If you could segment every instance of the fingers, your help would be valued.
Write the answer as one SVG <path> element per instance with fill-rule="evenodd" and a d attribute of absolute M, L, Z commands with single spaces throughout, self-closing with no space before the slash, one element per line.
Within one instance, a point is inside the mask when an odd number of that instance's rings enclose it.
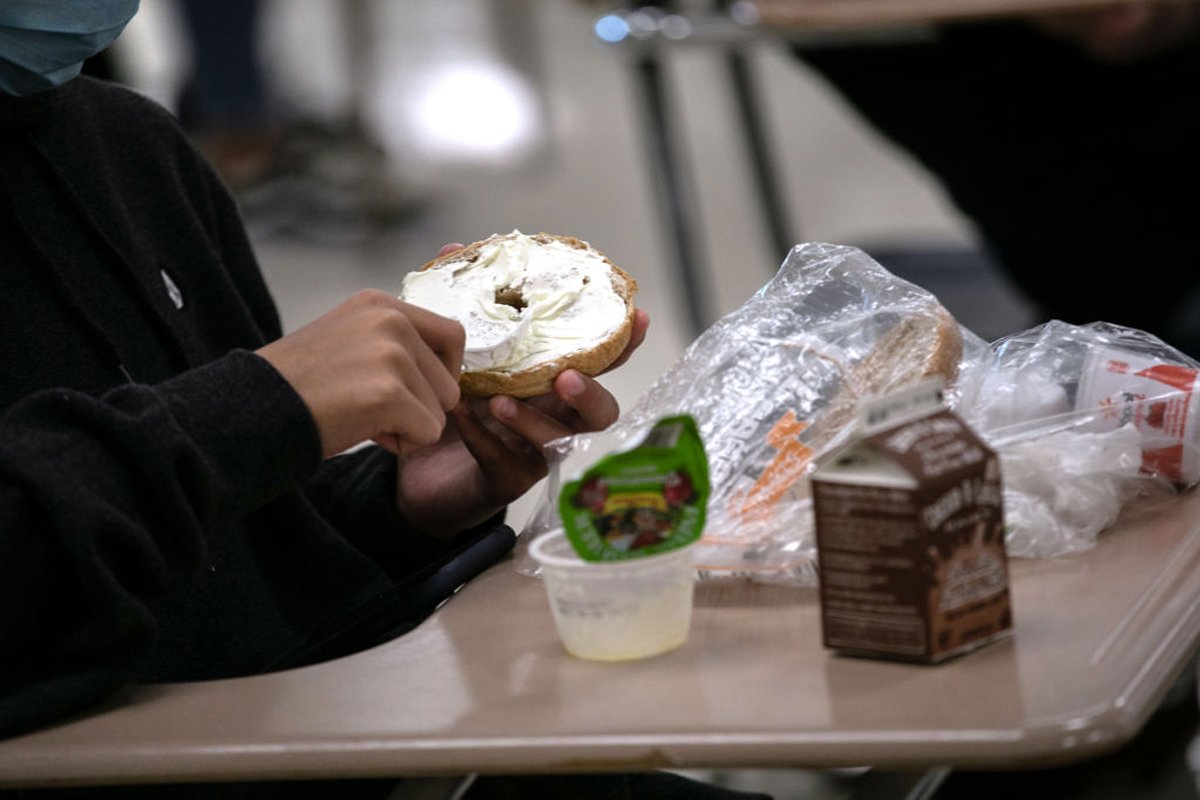
<path fill-rule="evenodd" d="M 414 359 L 423 383 L 427 382 L 442 410 L 449 410 L 457 404 L 460 394 L 458 384 L 465 344 L 465 331 L 460 323 L 419 307 L 404 302 L 383 292 L 369 290 L 358 295 L 366 307 L 384 307 L 396 315 L 389 318 L 396 339 Z"/>
<path fill-rule="evenodd" d="M 440 437 L 446 421 L 446 413 L 458 399 L 450 396 L 444 385 L 446 373 L 440 362 L 426 349 L 423 354 L 419 344 L 412 346 L 411 352 L 401 354 L 394 378 L 398 381 L 382 398 L 387 405 L 380 413 L 391 417 L 388 432 L 398 434 L 401 439 L 418 444 L 432 444 Z"/>
<path fill-rule="evenodd" d="M 616 421 L 619 411 L 616 399 L 597 382 L 574 370 L 568 370 L 556 378 L 553 394 L 521 403 L 508 396 L 496 396 L 480 404 L 478 415 L 468 402 L 461 402 L 450 414 L 458 436 L 477 464 L 481 478 L 481 488 L 495 504 L 505 504 L 517 499 L 547 474 L 547 463 L 543 451 L 544 445 L 553 440 L 576 433 L 604 428 Z"/>
<path fill-rule="evenodd" d="M 389 449 L 433 443 L 446 427 L 445 412 L 454 407 L 460 396 L 458 384 L 465 334 L 459 323 L 404 303 L 383 291 L 365 290 L 292 333 L 260 348 L 256 353 L 272 365 L 304 401 L 316 423 L 325 455 L 331 455 L 371 437 L 380 437 Z"/>
<path fill-rule="evenodd" d="M 529 443 L 534 449 L 539 450 L 546 443 L 560 437 L 570 435 L 573 431 L 567 424 L 527 403 L 519 402 L 508 396 L 495 396 L 488 403 L 488 412 L 509 430 L 516 434 L 518 439 Z"/>
<path fill-rule="evenodd" d="M 616 421 L 619 415 L 619 406 L 614 396 L 596 381 L 575 370 L 566 370 L 555 379 L 554 392 L 564 403 L 575 411 L 581 423 L 575 432 L 603 430 Z"/>
<path fill-rule="evenodd" d="M 458 250 L 464 249 L 464 245 L 460 243 L 455 242 L 453 243 L 447 243 L 440 248 L 437 254 L 438 257 L 442 257 Z"/>
<path fill-rule="evenodd" d="M 395 300 L 396 304 L 416 330 L 422 340 L 437 356 L 456 383 L 461 370 L 465 339 L 465 331 L 460 323 L 414 305 Z M 451 407 L 457 402 L 456 398 L 447 408 Z"/>
<path fill-rule="evenodd" d="M 628 349 L 635 349 L 643 343 L 650 324 L 650 318 L 647 311 L 640 309 L 635 309 L 633 324 L 633 330 L 629 347 Z"/>
<path fill-rule="evenodd" d="M 408 447 L 435 444 L 445 428 L 446 415 L 460 400 L 458 379 L 465 337 L 461 324 L 385 295 L 381 297 L 372 294 L 366 298 L 367 305 L 386 305 L 388 314 L 381 318 L 382 329 L 393 343 L 386 373 L 379 376 L 387 384 L 375 396 L 380 406 L 377 412 L 385 421 L 376 440 L 387 449 L 398 454 Z"/>
<path fill-rule="evenodd" d="M 370 291 L 361 294 L 361 302 L 366 312 L 376 317 L 381 365 L 387 368 L 376 377 L 381 383 L 375 395 L 379 414 L 389 417 L 387 431 L 415 444 L 428 444 L 440 434 L 445 425 L 445 413 L 459 402 L 458 378 L 465 337 L 461 324 L 403 302 L 385 293 Z M 346 346 L 363 347 L 375 334 L 369 328 L 362 333 L 362 342 L 349 342 Z"/>
<path fill-rule="evenodd" d="M 434 402 L 441 410 L 451 410 L 460 400 L 460 388 L 458 382 L 458 372 L 450 369 L 443 358 L 433 350 L 418 332 L 417 341 L 413 343 L 411 350 L 417 371 L 422 379 L 420 385 L 427 387 Z"/>
<path fill-rule="evenodd" d="M 382 434 L 371 439 L 378 445 L 385 450 L 395 455 L 400 456 L 404 454 L 404 449 L 403 444 L 397 436 L 393 434 Z"/>
<path fill-rule="evenodd" d="M 554 398 L 558 401 L 554 404 L 519 402 L 508 396 L 495 396 L 489 401 L 488 408 L 491 415 L 539 451 L 548 441 L 579 432 L 601 430 L 615 422 L 619 414 L 619 407 L 615 398 L 596 381 L 574 370 L 567 370 L 558 376 L 554 383 Z"/>
<path fill-rule="evenodd" d="M 490 430 L 471 409 L 469 403 L 461 403 L 451 412 L 461 440 L 478 465 L 489 493 L 496 503 L 505 504 L 515 500 L 546 474 L 546 463 L 539 453 L 530 452 L 527 448 L 512 448 L 496 433 Z"/>
<path fill-rule="evenodd" d="M 624 350 L 613 363 L 603 371 L 608 372 L 624 364 L 638 347 L 643 343 L 650 323 L 649 315 L 644 310 L 636 309 L 634 313 L 631 335 L 630 341 Z"/>

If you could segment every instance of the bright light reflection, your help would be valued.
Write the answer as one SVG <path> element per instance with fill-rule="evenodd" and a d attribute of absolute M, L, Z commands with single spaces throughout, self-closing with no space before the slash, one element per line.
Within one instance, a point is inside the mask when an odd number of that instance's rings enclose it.
<path fill-rule="evenodd" d="M 412 101 L 414 134 L 425 151 L 445 155 L 461 155 L 497 159 L 509 158 L 531 147 L 537 140 L 538 104 L 533 91 L 520 75 L 499 64 L 455 64 L 433 73 L 416 89 Z"/>
<path fill-rule="evenodd" d="M 630 33 L 629 25 L 620 17 L 616 15 L 606 15 L 598 20 L 594 26 L 594 31 L 598 38 L 606 42 L 615 43 L 624 40 Z"/>

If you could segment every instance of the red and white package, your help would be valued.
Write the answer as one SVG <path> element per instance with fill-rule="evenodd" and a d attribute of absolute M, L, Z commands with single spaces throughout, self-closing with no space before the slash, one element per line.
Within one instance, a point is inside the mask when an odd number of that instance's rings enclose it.
<path fill-rule="evenodd" d="M 1142 471 L 1163 477 L 1177 484 L 1191 485 L 1200 480 L 1200 423 L 1197 419 L 1199 400 L 1194 398 L 1199 370 L 1187 366 L 1160 361 L 1131 351 L 1095 345 L 1090 351 L 1082 372 L 1075 402 L 1075 411 L 1092 413 L 1094 421 L 1089 427 L 1095 431 L 1107 431 L 1132 424 L 1142 437 Z"/>

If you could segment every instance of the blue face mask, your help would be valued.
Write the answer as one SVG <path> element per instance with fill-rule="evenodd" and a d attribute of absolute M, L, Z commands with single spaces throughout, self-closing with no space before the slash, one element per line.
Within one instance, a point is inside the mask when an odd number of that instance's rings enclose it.
<path fill-rule="evenodd" d="M 138 0 L 3 0 L 0 4 L 0 92 L 15 95 L 28 95 L 56 87 L 78 75 L 84 61 L 108 47 L 138 10 Z"/>

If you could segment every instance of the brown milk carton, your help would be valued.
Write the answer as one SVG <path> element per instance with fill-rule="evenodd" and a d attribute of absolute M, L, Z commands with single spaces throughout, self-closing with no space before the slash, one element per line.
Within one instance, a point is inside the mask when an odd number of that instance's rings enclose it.
<path fill-rule="evenodd" d="M 940 382 L 929 381 L 866 404 L 860 417 L 860 432 L 852 442 L 823 461 L 812 477 L 818 553 L 823 638 L 827 647 L 848 653 L 934 663 L 1007 635 L 1012 626 L 1004 536 L 999 462 L 997 456 L 942 403 Z"/>

